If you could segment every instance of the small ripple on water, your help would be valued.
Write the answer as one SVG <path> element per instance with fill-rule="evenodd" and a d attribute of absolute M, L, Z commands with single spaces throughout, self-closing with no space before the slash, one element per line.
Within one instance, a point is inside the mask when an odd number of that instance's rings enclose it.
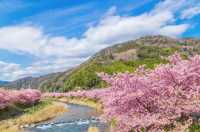
<path fill-rule="evenodd" d="M 42 130 L 45 130 L 50 129 L 56 127 L 60 127 L 75 126 L 80 126 L 78 127 L 85 126 L 94 125 L 103 124 L 103 122 L 102 122 L 98 119 L 93 118 L 89 119 L 86 119 L 88 120 L 82 119 L 70 122 L 59 122 L 55 123 L 45 124 L 36 125 L 34 128 Z"/>
<path fill-rule="evenodd" d="M 36 126 L 36 128 L 44 130 L 52 127 L 52 125 L 50 124 L 46 124 L 44 125 Z"/>

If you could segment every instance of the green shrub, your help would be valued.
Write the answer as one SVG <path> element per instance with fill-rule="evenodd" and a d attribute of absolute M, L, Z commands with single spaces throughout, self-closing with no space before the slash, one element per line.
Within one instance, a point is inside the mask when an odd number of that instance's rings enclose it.
<path fill-rule="evenodd" d="M 188 129 L 189 132 L 200 132 L 200 125 L 198 124 L 192 124 Z"/>

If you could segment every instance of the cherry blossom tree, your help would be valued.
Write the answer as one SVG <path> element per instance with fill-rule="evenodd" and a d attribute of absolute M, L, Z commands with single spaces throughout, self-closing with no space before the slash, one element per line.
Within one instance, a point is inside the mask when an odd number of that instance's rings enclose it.
<path fill-rule="evenodd" d="M 41 96 L 41 92 L 38 90 L 29 89 L 19 90 L 10 90 L 0 89 L 0 109 L 3 109 L 11 105 L 12 104 L 22 104 L 31 105 L 38 102 L 40 100 Z"/>
<path fill-rule="evenodd" d="M 185 117 L 186 115 L 190 120 L 195 113 L 200 113 L 200 99 L 199 101 L 200 93 L 200 56 L 198 55 L 191 57 L 184 61 L 179 54 L 175 52 L 175 54 L 169 57 L 170 64 L 164 64 L 158 65 L 155 69 L 151 70 L 145 70 L 143 66 L 138 68 L 134 73 L 121 73 L 113 75 L 108 75 L 104 73 L 100 73 L 98 74 L 102 79 L 108 83 L 109 87 L 104 89 L 97 89 L 89 91 L 81 91 L 65 93 L 48 93 L 43 96 L 47 97 L 51 96 L 56 97 L 63 97 L 61 96 L 70 97 L 72 96 L 77 97 L 91 98 L 99 100 L 103 105 L 104 109 L 104 113 L 102 117 L 109 120 L 114 119 L 117 121 L 117 131 L 128 132 L 133 129 L 136 131 L 140 131 L 142 127 L 151 132 L 159 131 L 163 131 L 163 127 L 167 125 L 175 122 L 177 118 Z"/>

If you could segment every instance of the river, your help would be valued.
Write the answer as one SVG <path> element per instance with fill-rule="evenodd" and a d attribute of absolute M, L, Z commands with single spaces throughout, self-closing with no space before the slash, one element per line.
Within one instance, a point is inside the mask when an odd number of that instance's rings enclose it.
<path fill-rule="evenodd" d="M 99 132 L 107 132 L 108 126 L 106 123 L 100 120 L 99 120 L 98 116 L 99 116 L 98 112 L 94 109 L 87 106 L 80 105 L 74 104 L 66 104 L 67 109 L 69 109 L 70 110 L 66 112 L 61 115 L 54 118 L 50 120 L 40 123 L 29 126 L 25 131 L 28 132 L 87 132 L 89 127 L 97 127 L 99 130 Z"/>

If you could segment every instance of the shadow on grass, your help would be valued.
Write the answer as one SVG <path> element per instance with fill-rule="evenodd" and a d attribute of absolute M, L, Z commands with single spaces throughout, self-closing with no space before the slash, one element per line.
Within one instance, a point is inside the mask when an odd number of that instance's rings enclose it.
<path fill-rule="evenodd" d="M 0 110 L 0 121 L 16 117 L 26 113 L 30 113 L 30 114 L 42 108 L 48 104 L 50 103 L 46 101 L 42 101 L 36 104 L 30 105 L 24 105 L 20 104 L 12 105 L 2 110 Z"/>
<path fill-rule="evenodd" d="M 24 111 L 19 108 L 15 106 L 11 106 L 9 107 L 8 107 L 2 110 L 0 110 L 0 121 L 7 119 L 8 119 L 18 116 L 22 115 L 24 112 Z"/>

